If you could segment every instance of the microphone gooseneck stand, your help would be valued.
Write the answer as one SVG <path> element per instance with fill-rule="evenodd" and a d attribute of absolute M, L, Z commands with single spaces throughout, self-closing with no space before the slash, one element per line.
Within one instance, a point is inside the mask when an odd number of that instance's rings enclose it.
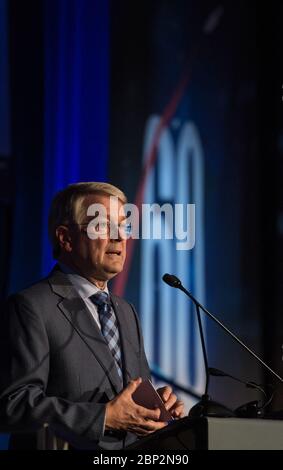
<path fill-rule="evenodd" d="M 283 379 L 275 372 L 259 357 L 234 334 L 201 304 L 200 304 L 188 290 L 184 288 L 180 280 L 176 276 L 168 274 L 164 274 L 162 280 L 170 286 L 181 290 L 192 300 L 196 307 L 199 328 L 204 359 L 206 378 L 205 392 L 200 401 L 190 409 L 189 417 L 201 417 L 205 416 L 218 417 L 228 417 L 235 416 L 235 414 L 225 406 L 212 400 L 211 399 L 208 394 L 209 378 L 210 375 L 205 344 L 200 313 L 200 309 L 205 313 L 238 343 L 263 366 L 283 384 Z"/>
<path fill-rule="evenodd" d="M 196 309 L 199 329 L 204 360 L 206 376 L 205 392 L 202 396 L 200 401 L 195 404 L 190 410 L 189 415 L 191 417 L 200 417 L 204 416 L 217 417 L 231 417 L 236 415 L 224 405 L 211 399 L 208 393 L 210 374 L 208 364 L 207 354 L 206 349 L 203 331 L 201 319 L 200 310 L 198 305 L 196 305 Z"/>

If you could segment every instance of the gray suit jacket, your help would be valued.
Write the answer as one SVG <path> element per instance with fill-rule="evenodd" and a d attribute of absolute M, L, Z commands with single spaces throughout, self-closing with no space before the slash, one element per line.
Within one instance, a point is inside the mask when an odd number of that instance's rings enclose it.
<path fill-rule="evenodd" d="M 64 438 L 76 447 L 119 449 L 132 442 L 136 437 L 128 433 L 103 433 L 105 413 L 105 404 L 119 393 L 122 387 L 112 355 L 100 331 L 83 301 L 64 273 L 56 266 L 47 278 L 9 298 L 4 313 L 3 337 L 1 343 L 0 417 L 2 422 L 16 430 L 32 430 L 46 422 L 57 435 Z M 142 335 L 138 318 L 133 306 L 115 295 L 111 295 L 111 301 L 117 317 L 120 334 L 123 358 L 124 383 L 136 377 L 150 378 L 150 372 L 144 351 Z"/>

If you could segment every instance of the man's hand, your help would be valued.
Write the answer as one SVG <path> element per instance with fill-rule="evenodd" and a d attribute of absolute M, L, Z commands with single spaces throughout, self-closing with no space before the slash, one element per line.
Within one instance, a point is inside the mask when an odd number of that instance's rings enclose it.
<path fill-rule="evenodd" d="M 123 430 L 131 432 L 139 436 L 145 436 L 165 427 L 167 423 L 159 421 L 160 413 L 160 409 L 151 410 L 138 405 L 132 400 L 132 395 L 135 391 L 142 381 L 140 377 L 138 379 L 131 381 L 125 389 L 116 397 L 114 399 L 107 403 L 106 407 L 105 430 L 112 429 Z"/>
<path fill-rule="evenodd" d="M 172 392 L 172 388 L 169 386 L 164 386 L 166 387 L 159 388 L 157 391 L 164 403 L 166 410 L 170 412 L 173 417 L 178 419 L 184 417 L 185 415 L 184 403 L 182 401 L 178 400 L 176 395 Z"/>

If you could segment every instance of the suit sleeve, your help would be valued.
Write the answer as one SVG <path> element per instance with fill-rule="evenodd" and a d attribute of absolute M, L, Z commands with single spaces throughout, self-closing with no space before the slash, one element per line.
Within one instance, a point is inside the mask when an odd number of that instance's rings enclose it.
<path fill-rule="evenodd" d="M 75 438 L 79 436 L 84 439 L 98 441 L 103 435 L 103 431 L 105 415 L 105 404 L 99 404 L 91 402 L 72 402 L 59 397 L 46 395 L 46 389 L 48 381 L 50 358 L 49 342 L 47 332 L 43 320 L 26 298 L 18 294 L 9 299 L 4 309 L 2 321 L 2 331 L 0 360 L 1 364 L 0 393 L 0 409 L 1 421 L 12 430 L 34 430 L 46 423 L 56 432 L 67 438 L 67 436 Z"/>

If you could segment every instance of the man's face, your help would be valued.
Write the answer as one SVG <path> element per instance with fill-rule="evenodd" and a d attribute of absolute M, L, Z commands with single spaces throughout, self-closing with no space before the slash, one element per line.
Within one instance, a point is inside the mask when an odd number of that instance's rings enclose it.
<path fill-rule="evenodd" d="M 119 235 L 117 239 L 111 239 L 109 233 L 103 238 L 90 239 L 87 232 L 87 224 L 95 218 L 87 215 L 88 207 L 93 204 L 102 204 L 105 208 L 108 222 L 115 220 L 116 223 L 121 223 L 125 218 L 124 211 L 120 209 L 123 205 L 120 199 L 113 215 L 113 206 L 110 218 L 110 196 L 104 195 L 90 195 L 85 198 L 83 203 L 84 213 L 81 225 L 76 226 L 70 233 L 71 237 L 71 250 L 69 255 L 73 266 L 85 277 L 103 281 L 109 280 L 122 271 L 126 255 L 126 240 L 121 238 Z"/>

